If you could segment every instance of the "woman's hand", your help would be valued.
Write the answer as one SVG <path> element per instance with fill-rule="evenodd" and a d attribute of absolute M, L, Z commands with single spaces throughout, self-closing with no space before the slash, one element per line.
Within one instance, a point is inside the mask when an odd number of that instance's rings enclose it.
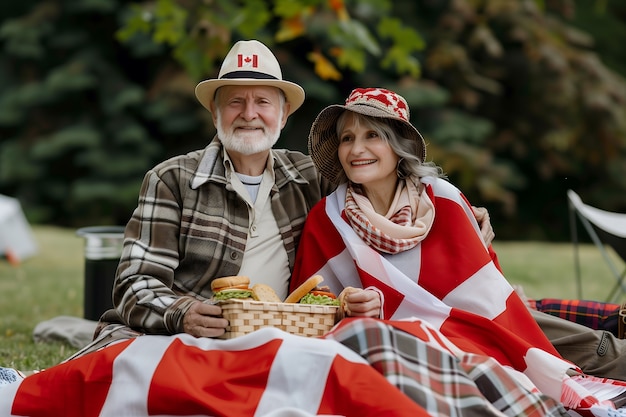
<path fill-rule="evenodd" d="M 218 337 L 224 334 L 229 321 L 221 317 L 222 313 L 221 307 L 217 305 L 208 304 L 198 301 L 192 304 L 186 313 L 183 318 L 183 329 L 185 333 L 188 333 L 196 337 Z"/>
<path fill-rule="evenodd" d="M 495 233 L 491 224 L 489 214 L 486 208 L 482 207 L 478 207 L 472 206 L 473 213 L 480 227 L 481 233 L 487 247 L 490 245 L 495 237 Z"/>
<path fill-rule="evenodd" d="M 341 292 L 339 297 L 340 303 L 340 309 L 342 309 L 345 316 L 350 317 L 374 317 L 378 318 L 380 314 L 381 304 L 380 294 L 374 290 L 368 289 L 359 289 L 351 287 L 347 287 Z"/>

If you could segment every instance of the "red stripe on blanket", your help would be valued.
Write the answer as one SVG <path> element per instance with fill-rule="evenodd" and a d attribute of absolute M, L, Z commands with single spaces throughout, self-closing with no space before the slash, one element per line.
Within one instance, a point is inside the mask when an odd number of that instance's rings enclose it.
<path fill-rule="evenodd" d="M 491 356 L 497 359 L 501 364 L 510 365 L 522 372 L 527 366 L 524 357 L 527 350 L 531 347 L 539 348 L 557 357 L 561 356 L 546 337 L 524 306 L 520 304 L 518 297 L 513 293 L 509 298 L 506 311 L 493 320 L 461 310 L 453 308 L 448 319 L 443 324 L 440 329 L 452 342 L 464 351 Z"/>
<path fill-rule="evenodd" d="M 550 342 L 543 331 L 532 317 L 524 303 L 516 293 L 511 293 L 507 300 L 505 313 L 504 312 L 492 320 L 505 329 L 509 329 L 512 333 L 521 337 L 534 346 L 552 354 L 553 356 L 562 357 Z"/>
<path fill-rule="evenodd" d="M 419 284 L 434 295 L 441 299 L 490 262 L 491 258 L 484 245 L 469 221 L 452 221 L 448 219 L 465 219 L 466 215 L 463 209 L 458 203 L 447 198 L 432 196 L 432 187 L 428 185 L 427 189 L 435 207 L 435 220 L 427 238 L 421 243 L 421 258 L 428 261 L 422 263 L 419 279 Z M 452 257 L 455 262 L 449 262 Z"/>
<path fill-rule="evenodd" d="M 347 416 L 378 417 L 391 415 L 399 417 L 428 417 L 428 413 L 397 388 L 388 382 L 385 377 L 368 364 L 353 363 L 339 356 L 333 361 L 333 365 L 329 373 L 322 401 L 318 414 L 327 414 Z"/>
<path fill-rule="evenodd" d="M 23 381 L 16 393 L 11 414 L 35 417 L 61 416 L 66 417 L 95 417 L 99 416 L 106 399 L 113 376 L 113 366 L 115 358 L 132 342 L 128 341 L 113 345 L 106 349 L 56 366 L 49 370 L 45 370 Z"/>
<path fill-rule="evenodd" d="M 511 366 L 520 371 L 525 370 L 527 365 L 524 359 L 525 354 L 531 345 L 519 336 L 497 325 L 486 318 L 460 310 L 452 309 L 449 317 L 440 328 L 441 332 L 445 335 L 457 346 L 464 351 L 494 357 L 502 364 Z"/>
<path fill-rule="evenodd" d="M 232 351 L 213 350 L 208 351 L 192 346 L 187 346 L 179 340 L 174 340 L 165 353 L 161 362 L 155 370 L 148 396 L 148 410 L 151 415 L 204 415 L 208 412 L 242 416 L 253 415 L 266 387 L 271 367 L 276 354 L 283 341 L 278 339 L 248 350 Z M 206 372 L 198 372 L 197 369 L 210 370 L 227 370 L 227 372 L 215 372 L 211 378 L 207 377 Z M 178 381 L 174 385 L 169 381 Z"/>

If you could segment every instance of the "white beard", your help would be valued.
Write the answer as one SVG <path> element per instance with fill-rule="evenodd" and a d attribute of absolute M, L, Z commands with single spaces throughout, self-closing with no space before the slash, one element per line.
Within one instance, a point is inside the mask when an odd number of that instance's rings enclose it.
<path fill-rule="evenodd" d="M 223 129 L 220 110 L 217 111 L 217 119 L 216 128 L 218 137 L 224 146 L 226 150 L 237 152 L 244 155 L 251 155 L 267 151 L 272 148 L 279 138 L 281 130 L 280 127 L 280 122 L 282 119 L 282 108 L 276 126 L 271 127 L 262 125 L 264 134 L 260 139 L 257 133 L 252 134 L 256 137 L 250 137 L 240 129 L 235 129 L 235 126 L 244 126 L 239 122 L 234 126 L 231 126 L 228 132 Z M 251 126 L 260 127 L 257 122 Z"/>

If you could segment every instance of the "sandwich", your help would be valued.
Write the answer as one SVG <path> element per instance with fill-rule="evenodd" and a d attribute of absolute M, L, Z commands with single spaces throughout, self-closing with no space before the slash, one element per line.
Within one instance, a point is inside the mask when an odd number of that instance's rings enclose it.
<path fill-rule="evenodd" d="M 250 288 L 250 279 L 246 276 L 231 276 L 213 279 L 211 286 L 213 293 L 213 299 L 216 301 L 221 301 L 233 299 L 245 299 L 266 302 L 282 302 L 272 287 L 268 285 L 259 283 L 254 285 Z"/>
<path fill-rule="evenodd" d="M 215 278 L 211 283 L 211 288 L 213 292 L 213 300 L 220 301 L 232 299 L 253 299 L 252 291 L 249 287 L 250 281 L 247 276 L 231 276 L 227 277 Z"/>
<path fill-rule="evenodd" d="M 298 287 L 285 299 L 284 303 L 298 303 L 305 304 L 328 305 L 332 305 L 339 306 L 339 301 L 334 293 L 326 286 L 320 287 L 319 284 L 324 281 L 322 275 L 314 275 L 308 279 Z"/>

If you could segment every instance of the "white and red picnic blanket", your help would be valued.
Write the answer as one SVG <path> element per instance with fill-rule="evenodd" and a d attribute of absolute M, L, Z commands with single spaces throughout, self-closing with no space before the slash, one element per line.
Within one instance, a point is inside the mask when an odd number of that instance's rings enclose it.
<path fill-rule="evenodd" d="M 347 286 L 364 288 L 376 287 L 384 297 L 383 314 L 385 319 L 402 320 L 414 317 L 427 322 L 448 338 L 460 351 L 490 356 L 502 364 L 523 373 L 542 392 L 561 401 L 569 408 L 585 408 L 598 400 L 567 375 L 576 366 L 562 359 L 539 328 L 522 301 L 502 274 L 494 254 L 484 243 L 470 205 L 458 189 L 445 180 L 429 177 L 421 179 L 435 209 L 434 222 L 428 236 L 413 249 L 394 255 L 384 255 L 366 245 L 353 230 L 344 217 L 346 185 L 341 186 L 311 210 L 300 241 L 291 287 L 295 288 L 312 275 L 319 274 L 324 277 L 324 283 L 337 293 Z"/>
<path fill-rule="evenodd" d="M 358 242 L 342 224 L 340 196 L 332 195 L 314 210 L 301 242 L 309 260 L 299 258 L 297 270 L 301 277 L 321 273 L 333 288 L 346 285 L 379 287 L 385 296 L 385 319 L 345 319 L 323 338 L 304 338 L 268 327 L 232 340 L 197 338 L 184 334 L 172 336 L 143 336 L 117 342 L 0 388 L 0 416 L 64 417 L 173 416 L 209 416 L 308 417 L 313 415 L 374 416 L 534 416 L 626 416 L 607 400 L 624 394 L 625 384 L 581 375 L 569 377 L 566 370 L 576 368 L 555 353 L 489 256 L 488 249 L 474 250 L 464 243 L 468 237 L 481 240 L 468 204 L 454 187 L 436 183 L 427 187 L 437 211 L 431 235 L 404 259 L 401 254 L 387 260 Z"/>
<path fill-rule="evenodd" d="M 436 331 L 423 322 L 400 323 L 371 319 L 346 319 L 323 339 L 294 336 L 273 328 L 265 328 L 236 339 L 224 340 L 197 338 L 184 334 L 173 336 L 143 336 L 121 341 L 25 378 L 0 389 L 0 415 L 44 417 L 197 416 L 257 416 L 261 417 L 331 415 L 368 417 L 393 416 L 463 415 L 467 417 L 536 416 L 567 416 L 566 411 L 558 402 L 522 384 L 492 358 L 470 354 L 454 356 L 440 346 Z"/>

